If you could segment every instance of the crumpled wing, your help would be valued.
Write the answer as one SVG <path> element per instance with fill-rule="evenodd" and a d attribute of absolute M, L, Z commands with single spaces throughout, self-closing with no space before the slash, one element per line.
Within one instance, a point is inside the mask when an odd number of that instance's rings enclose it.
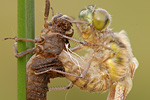
<path fill-rule="evenodd" d="M 135 57 L 133 57 L 131 63 L 129 65 L 131 73 L 131 78 L 133 79 L 134 74 L 139 65 L 139 63 Z"/>
<path fill-rule="evenodd" d="M 132 79 L 131 78 L 127 78 L 126 80 L 125 78 L 125 81 L 118 82 L 117 84 L 113 84 L 110 89 L 108 98 L 106 99 L 109 100 L 126 100 L 127 96 L 127 95 L 130 91 L 132 87 Z"/>
<path fill-rule="evenodd" d="M 130 76 L 128 77 L 123 81 L 119 82 L 116 84 L 112 85 L 109 92 L 109 96 L 108 96 L 107 100 L 126 100 L 127 96 L 127 95 L 130 91 L 132 87 L 132 80 L 135 72 L 139 65 L 139 64 L 136 58 L 134 57 L 132 57 L 132 58 L 129 65 L 130 69 Z"/>
<path fill-rule="evenodd" d="M 133 79 L 130 78 L 126 79 L 126 81 L 119 82 L 116 87 L 115 95 L 114 100 L 126 100 L 127 96 L 127 95 L 130 91 L 132 87 L 132 80 Z"/>

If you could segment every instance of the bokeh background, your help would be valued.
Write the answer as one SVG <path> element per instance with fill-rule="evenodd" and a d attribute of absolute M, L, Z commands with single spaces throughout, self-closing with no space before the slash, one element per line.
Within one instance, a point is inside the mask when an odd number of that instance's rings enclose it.
<path fill-rule="evenodd" d="M 131 91 L 128 96 L 127 100 L 150 100 L 150 43 L 150 31 L 149 33 L 150 25 L 150 1 L 148 0 L 51 0 L 51 5 L 54 9 L 55 13 L 58 12 L 68 15 L 77 19 L 79 11 L 88 5 L 95 5 L 102 8 L 106 9 L 110 13 L 112 17 L 112 23 L 110 27 L 113 28 L 113 32 L 117 32 L 123 29 L 128 33 L 128 37 L 130 38 L 133 51 L 134 54 L 137 58 L 140 64 L 140 65 L 135 74 L 133 82 L 133 87 Z M 17 68 L 16 63 L 17 59 L 13 56 L 13 45 L 14 41 L 11 40 L 7 41 L 2 40 L 5 37 L 12 37 L 16 36 L 17 30 L 17 0 L 0 0 L 0 100 L 17 100 Z M 52 91 L 48 93 L 48 100 L 106 100 L 108 92 L 102 94 L 100 93 L 92 93 L 85 91 L 83 91 L 76 87 L 73 87 L 73 89 L 64 91 Z M 36 36 L 38 36 L 43 26 L 44 0 L 35 0 L 35 30 Z M 63 87 L 68 85 L 69 81 L 60 78 L 51 80 L 50 87 Z"/>

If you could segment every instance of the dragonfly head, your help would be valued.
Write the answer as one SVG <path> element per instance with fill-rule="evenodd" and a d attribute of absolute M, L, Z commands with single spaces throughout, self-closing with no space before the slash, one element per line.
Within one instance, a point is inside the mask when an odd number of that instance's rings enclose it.
<path fill-rule="evenodd" d="M 100 31 L 106 29 L 110 24 L 111 18 L 109 14 L 106 10 L 101 8 L 95 9 L 95 6 L 90 5 L 86 8 L 88 9 L 82 9 L 79 14 L 79 18 L 81 21 L 85 21 L 91 24 L 92 24 L 95 29 L 95 30 Z M 85 24 L 80 24 L 80 28 L 81 30 L 82 36 L 84 39 L 88 39 L 89 40 L 93 38 L 93 33 L 91 32 L 93 32 L 90 27 L 89 25 Z"/>

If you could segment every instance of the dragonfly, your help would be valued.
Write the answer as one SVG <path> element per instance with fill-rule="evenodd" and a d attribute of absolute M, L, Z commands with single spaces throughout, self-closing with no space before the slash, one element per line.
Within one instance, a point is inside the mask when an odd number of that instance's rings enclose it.
<path fill-rule="evenodd" d="M 79 14 L 79 20 L 72 20 L 69 22 L 74 23 L 75 23 L 80 34 L 84 41 L 80 41 L 72 38 L 64 36 L 65 37 L 76 42 L 80 43 L 80 45 L 76 47 L 69 49 L 66 45 L 67 51 L 63 50 L 63 52 L 59 55 L 59 59 L 60 59 L 64 66 L 65 70 L 66 73 L 64 73 L 66 78 L 72 82 L 65 88 L 58 88 L 55 90 L 63 89 L 63 90 L 72 88 L 74 85 L 78 87 L 83 90 L 87 90 L 93 92 L 104 92 L 108 90 L 109 90 L 109 94 L 108 95 L 107 100 L 126 100 L 127 96 L 127 95 L 131 90 L 133 77 L 137 68 L 139 64 L 136 58 L 134 57 L 129 39 L 125 31 L 123 30 L 119 32 L 113 32 L 109 27 L 111 22 L 111 18 L 109 13 L 104 9 L 100 8 L 96 9 L 95 6 L 90 5 L 85 9 L 81 10 Z M 88 49 L 88 53 L 84 54 L 86 55 L 82 57 L 76 56 L 75 52 L 78 51 L 83 51 L 81 50 L 87 51 Z M 73 75 L 77 75 L 78 77 L 73 76 Z"/>

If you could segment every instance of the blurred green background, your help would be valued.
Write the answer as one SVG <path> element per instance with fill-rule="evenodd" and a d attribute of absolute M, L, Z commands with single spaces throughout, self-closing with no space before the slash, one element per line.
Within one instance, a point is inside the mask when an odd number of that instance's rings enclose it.
<path fill-rule="evenodd" d="M 150 66 L 149 62 L 150 58 L 150 35 L 149 31 L 150 25 L 150 0 L 51 0 L 51 5 L 54 9 L 55 13 L 58 12 L 68 15 L 77 19 L 79 11 L 88 5 L 95 5 L 102 8 L 106 9 L 110 13 L 112 17 L 112 23 L 110 27 L 113 28 L 113 32 L 117 32 L 123 29 L 127 32 L 130 39 L 134 55 L 136 56 L 140 64 L 140 65 L 135 74 L 133 82 L 133 87 L 131 91 L 128 96 L 127 100 L 150 100 L 150 70 L 149 66 Z M 13 56 L 13 45 L 14 41 L 11 40 L 7 41 L 2 40 L 5 37 L 12 37 L 16 36 L 17 30 L 17 0 L 1 0 L 0 3 L 0 100 L 17 100 L 17 76 L 16 63 L 17 59 Z M 68 91 L 52 91 L 48 93 L 48 100 L 92 100 L 90 99 L 99 100 L 106 100 L 107 96 L 107 92 L 102 94 L 100 93 L 92 93 L 85 91 L 83 91 L 76 87 Z M 35 0 L 35 30 L 36 36 L 38 36 L 43 26 L 44 0 Z M 57 79 L 51 80 L 50 87 L 62 87 L 67 86 L 69 82 L 66 79 Z"/>

